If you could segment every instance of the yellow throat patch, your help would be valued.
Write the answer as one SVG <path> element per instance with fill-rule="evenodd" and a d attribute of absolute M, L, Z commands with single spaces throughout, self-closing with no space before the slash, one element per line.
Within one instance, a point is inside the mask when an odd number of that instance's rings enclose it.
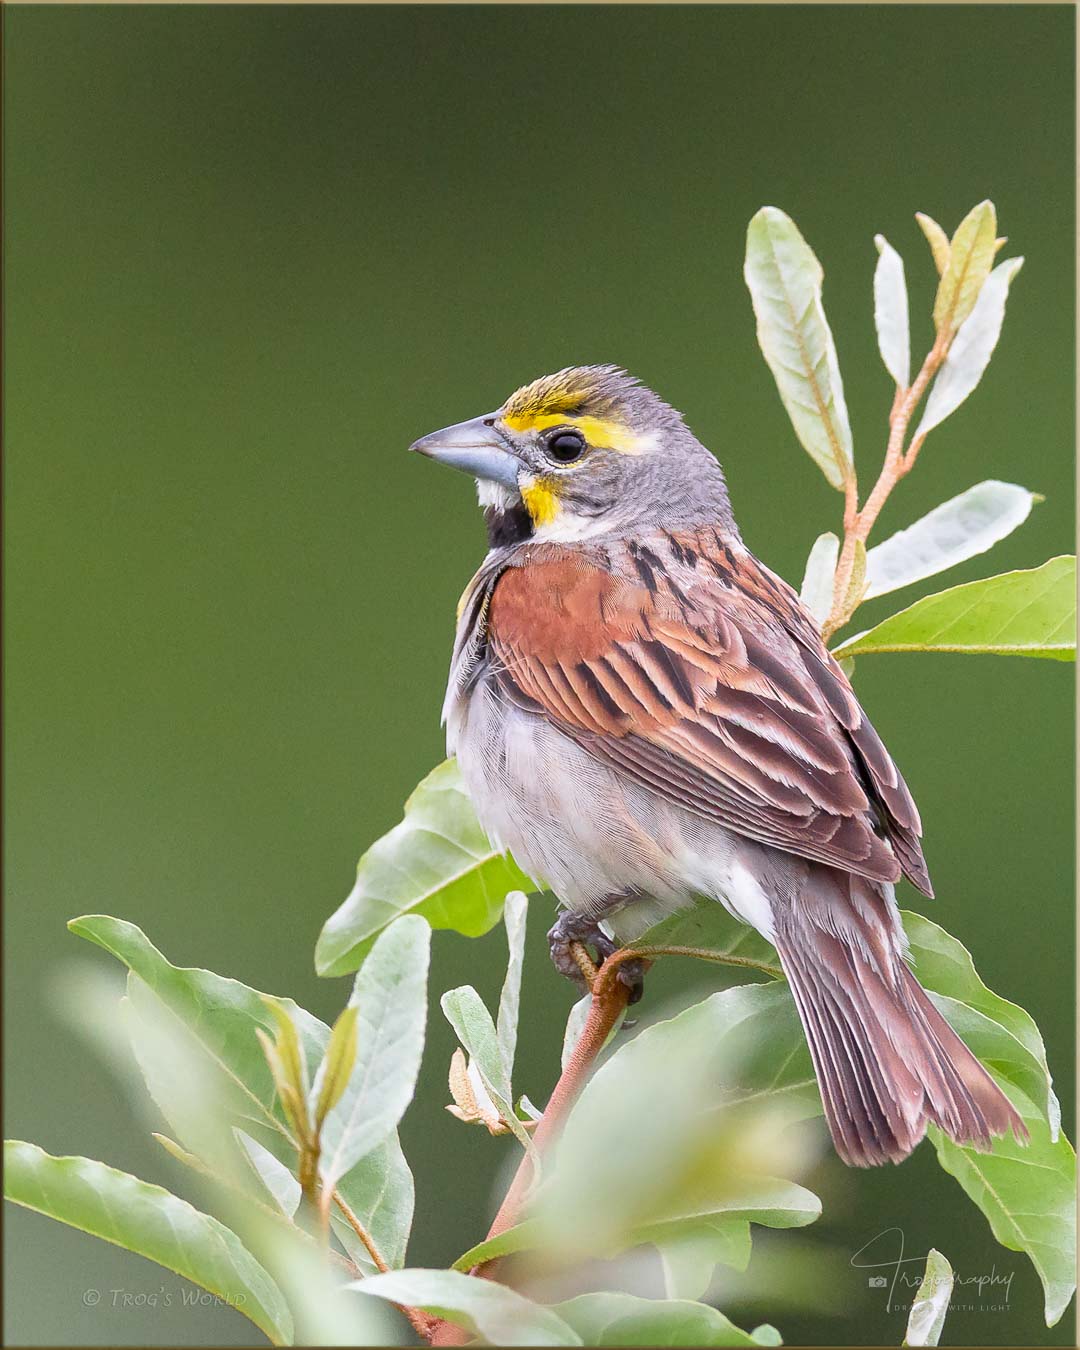
<path fill-rule="evenodd" d="M 536 528 L 553 523 L 559 514 L 558 485 L 555 479 L 533 477 L 522 482 L 521 490 L 522 499 Z"/>

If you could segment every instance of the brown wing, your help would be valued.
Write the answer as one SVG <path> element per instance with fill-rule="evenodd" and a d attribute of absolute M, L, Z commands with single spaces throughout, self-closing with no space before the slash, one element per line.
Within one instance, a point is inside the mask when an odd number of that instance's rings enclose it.
<path fill-rule="evenodd" d="M 736 552 L 711 533 L 658 537 L 655 547 L 627 544 L 627 575 L 608 557 L 549 547 L 532 551 L 529 560 L 502 573 L 492 590 L 486 633 L 496 678 L 514 701 L 542 712 L 596 756 L 673 802 L 753 839 L 878 880 L 896 881 L 903 872 L 925 893 L 932 894 L 919 842 L 919 815 L 899 773 L 793 592 L 743 550 Z"/>

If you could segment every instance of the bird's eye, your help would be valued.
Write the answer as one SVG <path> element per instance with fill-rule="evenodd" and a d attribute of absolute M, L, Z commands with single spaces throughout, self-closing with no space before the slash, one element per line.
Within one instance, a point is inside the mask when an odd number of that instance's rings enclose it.
<path fill-rule="evenodd" d="M 585 438 L 578 430 L 562 430 L 552 435 L 547 444 L 547 452 L 555 461 L 565 464 L 570 463 L 580 458 L 586 447 Z"/>

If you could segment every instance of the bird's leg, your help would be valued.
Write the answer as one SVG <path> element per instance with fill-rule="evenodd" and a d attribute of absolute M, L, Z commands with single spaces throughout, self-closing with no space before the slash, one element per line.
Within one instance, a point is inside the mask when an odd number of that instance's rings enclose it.
<path fill-rule="evenodd" d="M 581 943 L 592 947 L 595 951 L 597 964 L 602 964 L 615 949 L 615 945 L 595 920 L 586 915 L 563 911 L 548 934 L 552 962 L 559 973 L 575 982 L 585 992 L 589 992 L 586 979 L 571 950 L 572 943 Z"/>
<path fill-rule="evenodd" d="M 596 954 L 597 964 L 601 965 L 619 948 L 601 928 L 598 921 L 588 915 L 564 910 L 548 934 L 552 962 L 559 973 L 572 980 L 585 992 L 590 992 L 585 978 L 570 949 L 573 942 L 592 946 Z M 616 978 L 630 990 L 628 1003 L 637 1003 L 643 995 L 644 970 L 641 962 L 633 960 L 619 963 Z"/>

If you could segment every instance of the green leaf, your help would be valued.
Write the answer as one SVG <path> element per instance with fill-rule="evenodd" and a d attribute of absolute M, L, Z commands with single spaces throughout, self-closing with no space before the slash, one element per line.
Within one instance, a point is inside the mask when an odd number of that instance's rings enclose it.
<path fill-rule="evenodd" d="M 477 1065 L 489 1090 L 498 1094 L 497 1104 L 501 1112 L 511 1099 L 510 1080 L 500 1050 L 496 1028 L 487 1009 L 476 990 L 470 986 L 463 986 L 444 993 L 440 1001 L 442 1010 L 461 1043 Z"/>
<path fill-rule="evenodd" d="M 336 1262 L 328 1261 L 319 1241 L 291 1224 L 270 1246 L 278 1279 L 296 1319 L 296 1341 L 303 1346 L 390 1346 L 401 1341 L 393 1311 L 381 1303 L 359 1300 L 343 1280 Z"/>
<path fill-rule="evenodd" d="M 672 1293 L 673 1297 L 701 1297 L 717 1264 L 726 1264 L 737 1270 L 745 1270 L 751 1253 L 750 1222 L 776 1228 L 800 1227 L 814 1221 L 820 1214 L 820 1204 L 812 1193 L 795 1184 L 771 1178 L 757 1178 L 740 1193 L 734 1188 L 727 1189 L 712 1203 L 703 1193 L 679 1215 L 671 1212 L 664 1219 L 632 1229 L 607 1248 L 605 1254 L 614 1255 L 625 1248 L 650 1243 L 657 1247 L 664 1262 L 680 1261 L 700 1276 L 696 1293 Z M 545 1247 L 551 1236 L 542 1219 L 528 1219 L 469 1249 L 453 1263 L 453 1269 L 468 1272 L 474 1267 L 504 1256 Z M 709 1209 L 713 1203 L 722 1207 Z"/>
<path fill-rule="evenodd" d="M 724 1177 L 722 1186 L 710 1187 L 708 1182 L 688 1195 L 680 1196 L 653 1221 L 642 1224 L 633 1231 L 634 1244 L 648 1241 L 659 1246 L 685 1232 L 722 1234 L 725 1244 L 732 1234 L 751 1222 L 777 1229 L 803 1227 L 816 1221 L 821 1212 L 821 1203 L 813 1193 L 794 1182 L 772 1177 Z M 739 1093 L 744 1097 L 747 1090 L 744 1086 Z M 758 1091 L 772 1091 L 771 1086 Z"/>
<path fill-rule="evenodd" d="M 486 1239 L 468 1250 L 453 1262 L 452 1269 L 467 1273 L 475 1266 L 508 1255 L 542 1246 L 545 1238 L 543 1226 L 537 1219 L 526 1219 L 492 1238 Z"/>
<path fill-rule="evenodd" d="M 288 1012 L 270 997 L 264 995 L 263 1000 L 274 1019 L 277 1032 L 273 1038 L 261 1029 L 256 1029 L 256 1036 L 272 1073 L 279 1101 L 296 1140 L 307 1140 L 310 1134 L 310 1124 L 307 1101 L 309 1085 L 306 1057 L 299 1040 L 297 1029 Z M 178 1044 L 172 1047 L 173 1054 L 181 1052 Z M 162 1047 L 163 1054 L 168 1055 L 169 1047 Z"/>
<path fill-rule="evenodd" d="M 381 1144 L 362 1158 L 338 1184 L 336 1189 L 371 1238 L 388 1265 L 394 1269 L 404 1265 L 414 1208 L 414 1181 L 395 1131 Z M 331 1220 L 335 1232 L 353 1261 L 363 1270 L 374 1270 L 369 1253 L 346 1220 L 334 1209 Z"/>
<path fill-rule="evenodd" d="M 448 759 L 429 774 L 407 800 L 404 820 L 373 844 L 360 859 L 355 887 L 340 908 L 328 919 L 317 942 L 315 960 L 319 975 L 340 976 L 357 969 L 379 932 L 400 915 L 412 911 L 425 918 L 433 929 L 451 929 L 473 938 L 488 932 L 498 920 L 508 890 L 539 890 L 508 856 L 499 852 L 486 839 L 465 790 L 456 761 Z"/>
<path fill-rule="evenodd" d="M 763 1325 L 749 1333 L 742 1331 L 717 1310 L 704 1304 L 682 1300 L 650 1300 L 623 1293 L 603 1292 L 582 1295 L 555 1306 L 555 1310 L 577 1333 L 585 1345 L 600 1347 L 638 1347 L 776 1346 L 782 1343 L 774 1327 Z"/>
<path fill-rule="evenodd" d="M 177 1161 L 194 1171 L 206 1175 L 212 1175 L 204 1162 L 189 1151 L 184 1149 L 175 1141 L 163 1134 L 151 1131 L 151 1135 L 159 1145 Z"/>
<path fill-rule="evenodd" d="M 702 1299 L 717 1265 L 726 1265 L 741 1271 L 746 1269 L 751 1253 L 751 1223 L 778 1229 L 800 1227 L 814 1222 L 822 1213 L 819 1198 L 796 1183 L 775 1178 L 755 1177 L 741 1179 L 728 1177 L 711 1195 L 705 1187 L 672 1208 L 661 1221 L 642 1225 L 628 1234 L 625 1245 L 634 1246 L 650 1242 L 659 1251 L 669 1297 Z"/>
<path fill-rule="evenodd" d="M 1010 1137 L 996 1140 L 991 1152 L 983 1153 L 955 1144 L 933 1125 L 928 1131 L 943 1169 L 954 1177 L 987 1218 L 996 1239 L 1007 1248 L 1028 1254 L 1044 1286 L 1046 1324 L 1053 1327 L 1060 1319 L 1075 1291 L 1076 1259 L 1076 1172 L 1074 1151 L 1063 1133 L 1053 1140 L 1043 1112 L 1016 1086 L 1002 1080 L 1001 1085 L 1023 1118 L 1031 1136 L 1027 1146 Z"/>
<path fill-rule="evenodd" d="M 532 1218 L 465 1253 L 454 1265 L 463 1270 L 510 1253 L 534 1249 L 550 1250 L 563 1263 L 581 1256 L 611 1255 L 647 1243 L 656 1245 L 669 1262 L 677 1253 L 683 1273 L 691 1264 L 704 1285 L 719 1261 L 743 1267 L 749 1254 L 751 1222 L 775 1228 L 804 1226 L 820 1214 L 818 1198 L 793 1182 L 761 1174 L 762 1160 L 778 1159 L 761 1124 L 772 1127 L 821 1110 L 816 1085 L 793 1004 L 783 983 L 726 990 L 674 1019 L 650 1027 L 620 1049 L 599 1069 L 573 1110 L 544 1183 L 532 1203 Z M 657 1100 L 679 1100 L 679 1112 L 656 1112 Z M 594 1204 L 598 1192 L 605 1196 L 604 1206 Z"/>
<path fill-rule="evenodd" d="M 947 1313 L 954 1282 L 953 1270 L 945 1257 L 932 1247 L 928 1254 L 924 1276 L 911 1306 L 904 1345 L 914 1347 L 937 1346 Z"/>
<path fill-rule="evenodd" d="M 686 909 L 658 923 L 633 941 L 633 946 L 683 946 L 711 949 L 719 958 L 730 959 L 736 964 L 744 962 L 776 977 L 783 975 L 774 947 L 754 929 L 734 918 L 724 906 L 712 900 L 702 899 Z"/>
<path fill-rule="evenodd" d="M 1027 656 L 1075 661 L 1076 627 L 1075 556 L 1059 556 L 1033 570 L 1013 572 L 955 587 L 924 599 L 843 643 L 832 652 L 838 658 L 885 652 L 933 651 Z"/>
<path fill-rule="evenodd" d="M 765 206 L 755 214 L 748 228 L 744 272 L 757 321 L 757 338 L 800 442 L 822 470 L 831 485 L 841 490 L 852 467 L 852 438 L 835 347 L 822 304 L 823 269 L 791 219 L 779 209 Z"/>
<path fill-rule="evenodd" d="M 487 1009 L 476 990 L 470 986 L 462 986 L 443 994 L 441 1001 L 442 1010 L 468 1053 L 500 1118 L 511 1130 L 528 1151 L 532 1146 L 528 1133 L 514 1111 L 511 1083 L 495 1026 Z"/>
<path fill-rule="evenodd" d="M 248 1159 L 255 1174 L 284 1216 L 292 1220 L 298 1208 L 302 1195 L 300 1184 L 289 1169 L 266 1148 L 238 1127 L 234 1127 L 234 1134 Z"/>
<path fill-rule="evenodd" d="M 942 227 L 930 217 L 923 213 L 916 213 L 915 218 L 923 232 L 931 248 L 933 259 L 940 278 L 949 264 L 950 244 L 948 236 Z"/>
<path fill-rule="evenodd" d="M 412 1217 L 414 1199 L 413 1180 L 395 1132 L 384 1144 L 366 1156 L 338 1186 L 335 1198 L 345 1202 L 390 1268 L 403 1266 Z M 292 1225 L 303 1192 L 292 1171 L 270 1151 L 236 1127 L 233 1132 L 260 1182 L 262 1191 L 271 1193 L 277 1208 L 279 1222 Z M 367 1274 L 376 1270 L 369 1251 L 345 1217 L 337 1203 L 330 1213 L 332 1227 L 353 1263 Z M 203 1162 L 163 1135 L 154 1134 L 154 1138 L 178 1161 L 211 1180 L 222 1181 Z M 299 1227 L 291 1226 L 286 1230 L 290 1238 L 314 1244 L 315 1237 Z M 291 1264 L 298 1252 L 282 1253 Z M 310 1292 L 303 1291 L 306 1302 Z"/>
<path fill-rule="evenodd" d="M 581 1345 L 582 1341 L 562 1318 L 551 1309 L 533 1302 L 503 1285 L 465 1275 L 455 1271 L 413 1268 L 375 1276 L 348 1286 L 358 1292 L 397 1303 L 415 1307 L 465 1328 L 489 1344 L 501 1346 L 548 1346 Z"/>
<path fill-rule="evenodd" d="M 204 1068 L 214 1076 L 215 1104 L 221 1102 L 222 1128 L 228 1128 L 231 1116 L 241 1120 L 247 1133 L 254 1126 L 264 1127 L 263 1144 L 275 1149 L 279 1162 L 295 1164 L 295 1151 L 286 1138 L 271 1074 L 256 1038 L 256 1029 L 273 1030 L 275 1024 L 260 992 L 205 970 L 173 967 L 136 926 L 107 916 L 87 916 L 69 922 L 70 929 L 114 954 L 130 968 L 129 997 L 148 987 L 204 1056 Z M 403 1262 L 413 1211 L 413 1181 L 395 1133 L 338 1181 L 337 1189 L 363 1223 L 390 1264 Z M 176 1077 L 176 1064 L 141 1055 L 140 1066 L 156 1102 L 182 1139 L 190 1139 L 189 1083 Z M 322 1060 L 331 1029 L 289 999 L 276 999 L 296 1024 L 308 1063 Z M 146 1031 L 146 1010 L 139 1007 L 138 1030 Z"/>
<path fill-rule="evenodd" d="M 1043 1106 L 1052 1131 L 1056 1132 L 1060 1122 L 1060 1109 L 1054 1094 L 1043 1041 L 1035 1022 L 1026 1011 L 991 991 L 978 976 L 967 948 L 938 925 L 918 912 L 900 911 L 909 946 L 912 970 L 963 1039 L 976 1038 L 990 1066 Z M 642 944 L 678 943 L 715 950 L 719 955 L 748 957 L 781 975 L 775 949 L 755 932 L 731 917 L 721 904 L 703 899 L 696 906 L 648 931 L 641 940 Z"/>
<path fill-rule="evenodd" d="M 508 965 L 500 997 L 497 1018 L 497 1037 L 504 1064 L 507 1084 L 512 1080 L 517 1041 L 522 973 L 525 945 L 528 900 L 523 892 L 515 891 L 507 895 L 503 915 L 508 945 Z"/>
<path fill-rule="evenodd" d="M 91 915 L 69 921 L 69 930 L 104 948 L 126 965 L 182 1024 L 215 1076 L 222 1100 L 240 1116 L 281 1132 L 283 1125 L 272 1076 L 256 1037 L 256 1028 L 273 1033 L 276 1023 L 260 992 L 206 970 L 173 967 L 134 924 L 107 916 Z M 276 999 L 276 1003 L 294 1020 L 308 1060 L 315 1062 L 321 1057 L 329 1029 L 289 999 Z"/>
<path fill-rule="evenodd" d="M 737 1271 L 746 1271 L 753 1247 L 748 1223 L 720 1223 L 709 1233 L 693 1230 L 679 1233 L 656 1242 L 664 1283 L 665 1296 L 670 1299 L 705 1300 L 718 1265 L 726 1265 Z"/>
<path fill-rule="evenodd" d="M 293 1332 L 292 1317 L 276 1284 L 230 1229 L 167 1191 L 95 1161 L 79 1157 L 53 1157 L 36 1146 L 19 1141 L 4 1142 L 4 1186 L 7 1199 L 145 1257 L 204 1288 L 244 1314 L 276 1344 L 291 1344 Z"/>
<path fill-rule="evenodd" d="M 859 539 L 855 541 L 852 568 L 847 587 L 842 603 L 842 613 L 853 614 L 865 596 L 867 565 L 867 550 L 863 541 Z"/>
<path fill-rule="evenodd" d="M 814 1221 L 820 1214 L 820 1204 L 813 1194 L 796 1184 L 772 1178 L 756 1178 L 739 1193 L 736 1186 L 728 1187 L 713 1201 L 700 1192 L 691 1204 L 684 1204 L 682 1215 L 670 1211 L 664 1219 L 629 1230 L 604 1250 L 610 1257 L 627 1248 L 648 1243 L 657 1246 L 664 1264 L 680 1265 L 679 1280 L 690 1271 L 696 1292 L 669 1292 L 671 1297 L 700 1298 L 717 1263 L 745 1271 L 751 1252 L 750 1222 L 776 1228 L 800 1227 Z M 545 1247 L 551 1236 L 541 1217 L 526 1220 L 468 1250 L 453 1263 L 453 1268 L 464 1272 L 504 1256 Z"/>
<path fill-rule="evenodd" d="M 985 200 L 972 209 L 957 229 L 951 241 L 948 261 L 940 280 L 933 311 L 934 322 L 939 333 L 955 333 L 972 311 L 979 293 L 990 272 L 996 251 L 996 213 L 992 202 Z"/>
<path fill-rule="evenodd" d="M 297 1029 L 288 1009 L 282 1006 L 279 1001 L 264 994 L 263 999 L 273 1019 L 276 1029 L 275 1046 L 279 1062 L 285 1072 L 286 1079 L 295 1090 L 301 1101 L 305 1098 L 309 1089 L 307 1062 Z"/>
<path fill-rule="evenodd" d="M 544 1223 L 544 1242 L 565 1254 L 611 1253 L 645 1242 L 664 1243 L 692 1231 L 708 1244 L 717 1242 L 717 1225 L 799 1226 L 813 1221 L 821 1207 L 807 1190 L 763 1173 L 790 1162 L 790 1146 L 771 1147 L 776 1120 L 819 1113 L 820 1101 L 795 1008 L 785 983 L 772 982 L 724 990 L 671 1019 L 651 1025 L 609 1057 L 590 1079 L 566 1122 L 549 1176 L 536 1198 L 532 1212 Z M 679 1101 L 679 1112 L 655 1110 L 659 1101 Z M 594 1204 L 597 1193 L 605 1196 L 604 1206 Z"/>
<path fill-rule="evenodd" d="M 820 629 L 831 612 L 835 574 L 839 554 L 840 542 L 836 533 L 827 532 L 818 536 L 807 559 L 800 595 L 801 604 L 813 615 Z"/>
<path fill-rule="evenodd" d="M 996 347 L 1002 329 L 1009 286 L 1025 260 L 1019 257 L 1004 261 L 995 268 L 982 286 L 971 312 L 961 326 L 935 379 L 921 420 L 915 434 L 915 439 L 924 435 L 954 412 L 978 385 Z"/>
<path fill-rule="evenodd" d="M 967 949 L 941 927 L 917 912 L 901 911 L 901 916 L 909 944 L 913 972 L 955 1029 L 983 1061 L 1040 1105 L 1046 1114 L 1052 1137 L 1056 1139 L 1060 1123 L 1060 1108 L 1053 1090 L 1044 1044 L 1034 1020 L 1025 1010 L 992 992 L 979 978 Z"/>
<path fill-rule="evenodd" d="M 404 915 L 382 932 L 357 974 L 350 1003 L 358 1008 L 357 1039 L 358 1049 L 354 1069 L 342 1096 L 323 1122 L 320 1173 L 326 1185 L 336 1185 L 339 1179 L 394 1131 L 413 1096 L 423 1050 L 427 1005 L 426 995 L 431 931 L 426 921 L 417 915 Z"/>
<path fill-rule="evenodd" d="M 574 1050 L 587 1022 L 592 1003 L 592 995 L 586 994 L 571 1007 L 565 1028 L 561 1056 L 561 1071 L 565 1071 Z"/>
<path fill-rule="evenodd" d="M 1059 1128 L 1060 1111 L 1052 1087 L 1042 1039 L 1030 1015 L 985 987 L 963 945 L 920 914 L 900 912 L 909 939 L 914 972 L 953 1028 L 997 1077 L 1024 1118 L 1032 1138 L 1027 1147 L 1010 1137 L 995 1140 L 989 1154 L 958 1146 L 932 1127 L 929 1133 L 944 1169 L 954 1175 L 989 1219 L 996 1237 L 1006 1246 L 1029 1254 L 1046 1287 L 1048 1324 L 1056 1322 L 1071 1297 L 1075 1267 L 1075 1154 Z M 817 1114 L 822 1108 L 805 1045 L 785 983 L 727 991 L 743 1001 L 728 1012 L 733 1032 L 744 1014 L 751 1046 L 765 1047 L 765 1054 L 741 1059 L 735 1102 L 788 1093 L 804 1114 Z M 720 945 L 730 945 L 729 921 L 716 914 L 723 907 L 704 901 L 688 914 L 697 927 L 695 945 L 707 945 L 714 925 Z M 756 957 L 767 958 L 772 949 L 759 938 L 755 947 Z M 779 1059 L 783 1072 L 770 1082 L 767 1069 Z M 603 1068 L 592 1082 L 603 1081 Z M 651 942 L 657 929 L 645 936 Z"/>
<path fill-rule="evenodd" d="M 342 1013 L 334 1024 L 323 1060 L 319 1067 L 310 1095 L 310 1108 L 315 1124 L 316 1132 L 320 1130 L 328 1113 L 340 1100 L 347 1086 L 356 1061 L 357 1049 L 357 1007 L 351 1004 Z"/>
<path fill-rule="evenodd" d="M 1024 488 L 995 480 L 987 480 L 944 502 L 919 520 L 869 550 L 867 557 L 868 588 L 864 599 L 875 598 L 941 572 L 986 551 L 1025 521 L 1033 505 L 1043 499 Z"/>
<path fill-rule="evenodd" d="M 907 389 L 910 383 L 910 343 L 908 298 L 902 258 L 879 233 L 873 238 L 879 255 L 874 277 L 874 313 L 879 349 L 886 368 L 899 388 Z"/>
<path fill-rule="evenodd" d="M 290 1127 L 283 1125 L 274 1114 L 264 1115 L 252 1108 L 250 1099 L 207 1053 L 197 1037 L 132 970 L 127 975 L 127 993 L 118 1003 L 118 1025 L 126 1034 L 126 1048 L 132 1055 L 151 1099 L 187 1153 L 228 1183 L 251 1189 L 250 1166 L 243 1164 L 231 1128 L 234 1123 L 291 1141 Z M 262 1028 L 256 1028 L 251 1035 L 266 1035 Z"/>
<path fill-rule="evenodd" d="M 543 1113 L 525 1094 L 521 1094 L 518 1099 L 517 1108 L 519 1116 L 524 1120 L 529 1120 L 538 1121 L 542 1118 Z"/>
<path fill-rule="evenodd" d="M 268 1127 L 265 1119 L 244 1111 L 244 1101 L 230 1101 L 219 1090 L 222 1080 L 211 1060 L 200 1053 L 194 1036 L 133 971 L 128 974 L 128 996 L 120 1002 L 136 1059 L 153 1099 L 195 1154 L 175 1154 L 214 1183 L 219 1202 L 228 1206 L 219 1216 L 232 1224 L 279 1279 L 284 1278 L 276 1248 L 300 1233 L 277 1204 L 267 1203 L 266 1179 L 256 1179 L 264 1159 L 257 1148 L 266 1149 L 265 1167 L 274 1167 L 274 1185 L 293 1186 L 286 1174 L 297 1165 L 297 1147 L 279 1126 Z M 252 1139 L 253 1151 L 245 1149 L 241 1133 Z M 286 1293 L 295 1314 L 300 1312 L 290 1293 Z"/>

